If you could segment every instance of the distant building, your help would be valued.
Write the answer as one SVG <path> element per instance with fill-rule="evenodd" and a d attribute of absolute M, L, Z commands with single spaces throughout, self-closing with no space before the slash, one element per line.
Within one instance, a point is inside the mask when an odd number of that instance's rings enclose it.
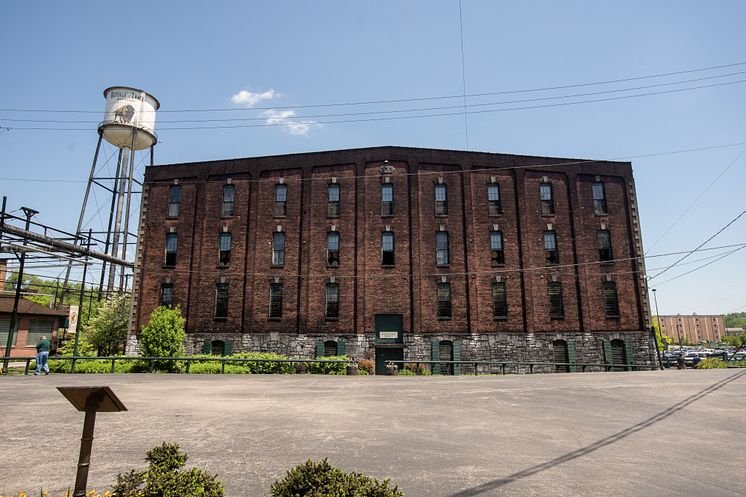
<path fill-rule="evenodd" d="M 36 356 L 35 347 L 40 337 L 45 335 L 54 345 L 57 331 L 68 315 L 68 310 L 55 310 L 22 298 L 19 301 L 16 325 L 10 357 Z M 13 296 L 0 296 L 0 356 L 4 355 L 7 342 L 14 300 Z"/>
<path fill-rule="evenodd" d="M 724 315 L 700 315 L 696 314 L 688 315 L 663 315 L 659 316 L 659 321 L 662 333 L 672 338 L 675 344 L 687 342 L 696 344 L 706 342 L 719 342 L 725 334 L 725 319 Z"/>
<path fill-rule="evenodd" d="M 744 328 L 740 327 L 733 327 L 729 328 L 725 328 L 725 336 L 737 336 L 745 333 L 746 331 Z"/>
<path fill-rule="evenodd" d="M 155 166 L 146 168 L 135 274 L 132 328 L 127 353 L 137 352 L 138 336 L 153 309 L 161 305 L 179 305 L 187 321 L 186 352 L 274 351 L 298 357 L 344 353 L 356 358 L 375 357 L 378 370 L 389 360 L 523 361 L 632 364 L 649 364 L 651 351 L 640 231 L 631 163 L 397 147 L 369 148 Z"/>

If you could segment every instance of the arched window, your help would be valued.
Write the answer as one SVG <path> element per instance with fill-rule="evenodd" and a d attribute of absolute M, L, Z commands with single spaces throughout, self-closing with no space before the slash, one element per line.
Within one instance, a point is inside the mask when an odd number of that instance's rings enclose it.
<path fill-rule="evenodd" d="M 221 356 L 225 355 L 225 342 L 221 340 L 214 340 L 212 341 L 211 342 L 211 354 L 213 355 L 217 355 Z"/>
<path fill-rule="evenodd" d="M 619 367 L 612 368 L 612 371 L 623 371 L 628 368 L 622 366 L 626 364 L 626 355 L 625 344 L 624 340 L 619 339 L 611 340 L 611 352 L 612 364 Z"/>
<path fill-rule="evenodd" d="M 330 340 L 324 342 L 324 356 L 337 356 L 338 354 L 338 342 Z"/>
<path fill-rule="evenodd" d="M 556 364 L 565 364 L 569 363 L 568 346 L 566 340 L 556 340 L 552 342 L 553 352 L 553 362 Z M 559 366 L 556 366 L 556 372 L 570 372 L 569 365 L 563 365 Z"/>
<path fill-rule="evenodd" d="M 439 342 L 440 358 L 441 361 L 453 361 L 453 342 L 448 340 L 443 340 Z M 454 365 L 451 363 L 441 363 L 440 368 L 441 374 L 446 375 L 454 375 Z"/>

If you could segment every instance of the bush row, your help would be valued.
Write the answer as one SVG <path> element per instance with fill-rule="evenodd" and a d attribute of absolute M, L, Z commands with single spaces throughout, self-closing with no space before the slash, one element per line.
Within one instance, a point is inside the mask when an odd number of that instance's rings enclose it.
<path fill-rule="evenodd" d="M 194 374 L 218 374 L 224 371 L 227 374 L 290 374 L 307 372 L 313 374 L 345 375 L 348 363 L 340 362 L 329 362 L 335 360 L 348 361 L 348 356 L 331 356 L 320 358 L 316 361 L 307 363 L 226 361 L 223 367 L 223 361 L 215 360 L 217 356 L 205 355 L 192 355 L 189 359 L 204 359 L 190 361 L 189 373 Z M 111 373 L 111 361 L 105 360 L 81 359 L 76 361 L 76 373 L 85 374 Z M 147 362 L 134 360 L 116 360 L 114 373 L 130 373 L 147 372 L 151 369 Z M 226 357 L 226 359 L 254 359 L 266 361 L 277 361 L 291 359 L 281 354 L 266 352 L 268 353 L 238 353 Z M 57 373 L 69 373 L 71 365 L 71 360 L 50 359 L 48 363 L 50 371 Z M 172 361 L 169 371 L 186 372 L 186 361 Z M 34 370 L 37 362 L 31 361 L 29 370 Z"/>

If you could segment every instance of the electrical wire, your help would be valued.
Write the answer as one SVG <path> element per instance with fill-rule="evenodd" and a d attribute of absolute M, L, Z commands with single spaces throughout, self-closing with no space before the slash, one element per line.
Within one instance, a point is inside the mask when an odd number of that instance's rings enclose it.
<path fill-rule="evenodd" d="M 709 71 L 746 65 L 746 60 L 733 63 L 647 75 L 606 80 L 553 86 L 486 92 L 467 94 L 468 98 L 499 95 L 516 94 L 557 90 L 594 86 L 658 78 Z M 159 113 L 201 112 L 231 112 L 253 110 L 290 109 L 332 107 L 386 104 L 463 98 L 463 94 L 447 95 L 408 98 L 386 99 L 360 101 L 304 104 L 281 106 L 277 105 L 264 107 L 238 108 L 168 109 L 158 110 Z M 100 110 L 53 109 L 0 108 L 0 112 L 36 112 L 100 114 Z"/>
<path fill-rule="evenodd" d="M 710 265 L 743 249 L 746 248 L 746 246 L 732 250 L 726 253 L 709 262 L 691 270 L 659 283 L 656 285 L 659 286 L 665 284 L 692 273 L 698 270 Z"/>
<path fill-rule="evenodd" d="M 669 270 L 674 267 L 687 258 L 693 253 L 705 245 L 733 224 L 745 214 L 746 214 L 746 210 L 744 210 L 713 235 L 706 240 L 697 247 L 669 266 L 662 271 L 650 277 L 649 280 L 651 280 L 663 274 Z"/>

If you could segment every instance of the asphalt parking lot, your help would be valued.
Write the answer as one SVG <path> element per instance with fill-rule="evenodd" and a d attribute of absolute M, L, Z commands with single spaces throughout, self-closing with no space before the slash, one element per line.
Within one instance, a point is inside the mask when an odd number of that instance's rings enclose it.
<path fill-rule="evenodd" d="M 45 377 L 0 377 L 0 494 L 16 495 L 21 488 L 33 494 L 43 487 L 57 497 L 74 482 L 83 418 L 54 388 L 63 385 L 109 385 L 130 410 L 122 413 L 98 414 L 88 488 L 109 489 L 117 473 L 143 467 L 144 452 L 164 440 L 179 442 L 190 457 L 189 463 L 219 475 L 229 496 L 267 496 L 270 484 L 303 460 L 327 457 L 332 464 L 378 477 L 390 477 L 409 497 L 528 496 L 740 496 L 746 494 L 743 447 L 746 436 L 746 370 L 673 370 L 660 372 L 639 372 L 467 377 L 352 377 L 283 375 L 52 375 Z"/>

